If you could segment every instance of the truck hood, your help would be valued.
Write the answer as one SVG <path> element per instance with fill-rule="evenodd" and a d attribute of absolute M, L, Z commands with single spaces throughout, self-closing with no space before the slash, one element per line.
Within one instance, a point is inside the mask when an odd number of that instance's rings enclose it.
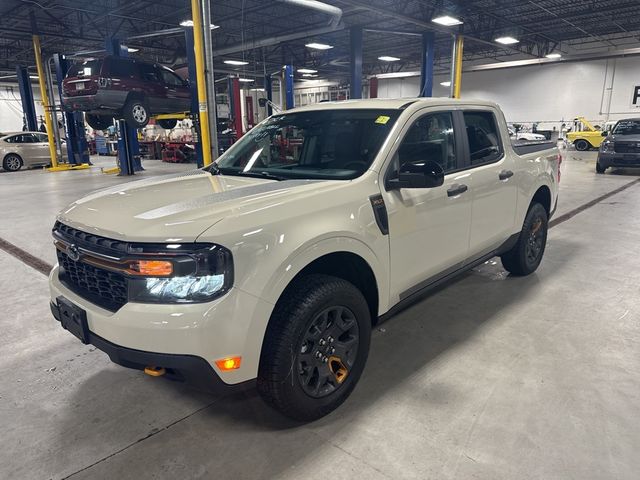
<path fill-rule="evenodd" d="M 200 234 L 240 207 L 260 208 L 302 194 L 323 184 L 332 184 L 336 181 L 314 180 L 291 180 L 277 181 L 246 177 L 214 175 L 200 170 L 128 183 L 93 193 L 71 204 L 59 214 L 58 220 L 72 227 L 106 237 L 126 241 L 151 242 L 194 242 Z"/>

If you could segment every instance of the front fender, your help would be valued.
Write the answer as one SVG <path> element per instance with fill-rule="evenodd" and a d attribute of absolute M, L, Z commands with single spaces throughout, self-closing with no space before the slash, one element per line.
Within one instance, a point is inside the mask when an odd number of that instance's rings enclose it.
<path fill-rule="evenodd" d="M 310 240 L 293 252 L 273 274 L 265 286 L 261 296 L 264 300 L 275 304 L 291 281 L 307 266 L 317 259 L 332 253 L 345 252 L 354 254 L 362 258 L 373 271 L 377 284 L 379 313 L 388 310 L 388 276 L 383 272 L 388 271 L 376 254 L 368 245 L 361 240 L 350 236 L 341 235 Z"/>

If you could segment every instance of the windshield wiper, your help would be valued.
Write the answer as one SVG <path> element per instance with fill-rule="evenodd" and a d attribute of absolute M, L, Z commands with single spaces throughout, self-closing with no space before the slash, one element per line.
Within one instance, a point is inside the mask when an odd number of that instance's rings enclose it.
<path fill-rule="evenodd" d="M 278 181 L 282 181 L 287 179 L 287 178 L 275 175 L 265 171 L 240 171 L 236 172 L 227 174 L 229 175 L 246 176 L 250 177 L 270 179 Z"/>
<path fill-rule="evenodd" d="M 210 173 L 213 175 L 220 175 L 221 173 L 221 171 L 217 164 L 218 163 L 213 162 L 215 163 L 211 163 L 207 170 Z"/>

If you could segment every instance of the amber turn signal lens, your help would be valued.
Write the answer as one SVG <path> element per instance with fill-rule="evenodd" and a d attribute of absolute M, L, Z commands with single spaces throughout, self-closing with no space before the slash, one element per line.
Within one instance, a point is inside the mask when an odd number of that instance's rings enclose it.
<path fill-rule="evenodd" d="M 168 261 L 148 260 L 138 260 L 131 263 L 130 268 L 132 272 L 139 275 L 152 276 L 170 276 L 173 272 L 173 267 L 172 263 Z"/>
<path fill-rule="evenodd" d="M 223 371 L 227 371 L 237 369 L 240 367 L 241 361 L 241 357 L 229 357 L 218 360 L 216 360 L 215 363 L 218 368 Z"/>

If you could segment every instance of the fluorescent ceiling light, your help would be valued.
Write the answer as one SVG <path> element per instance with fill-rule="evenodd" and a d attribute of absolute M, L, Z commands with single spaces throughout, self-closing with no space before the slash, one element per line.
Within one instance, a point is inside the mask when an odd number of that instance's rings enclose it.
<path fill-rule="evenodd" d="M 444 81 L 439 83 L 441 84 L 439 85 L 447 87 L 451 86 L 451 82 L 449 81 Z"/>
<path fill-rule="evenodd" d="M 130 53 L 134 53 L 139 51 L 139 49 L 130 47 L 127 47 L 127 51 Z"/>
<path fill-rule="evenodd" d="M 300 68 L 296 70 L 298 71 L 297 72 L 304 74 L 312 74 L 317 73 L 317 70 L 313 69 L 305 68 Z"/>
<path fill-rule="evenodd" d="M 550 53 L 546 55 L 546 58 L 552 59 L 561 58 L 562 55 L 559 53 Z"/>
<path fill-rule="evenodd" d="M 513 37 L 509 36 L 503 36 L 505 37 L 500 37 L 495 39 L 496 42 L 501 44 L 508 45 L 519 43 L 519 42 L 520 41 Z"/>
<path fill-rule="evenodd" d="M 452 26 L 459 25 L 463 23 L 462 21 L 456 18 L 446 15 L 438 17 L 432 19 L 432 22 L 442 25 L 447 26 Z"/>
<path fill-rule="evenodd" d="M 306 77 L 310 77 L 315 78 L 313 77 L 318 77 L 318 75 L 316 74 L 309 73 L 305 73 L 301 76 Z"/>
<path fill-rule="evenodd" d="M 326 44 L 312 42 L 305 45 L 308 48 L 316 49 L 321 50 L 325 50 L 333 48 L 333 46 Z"/>
<path fill-rule="evenodd" d="M 401 78 L 415 76 L 419 76 L 421 72 L 394 72 L 393 73 L 389 73 L 379 74 L 375 76 L 378 78 Z"/>
<path fill-rule="evenodd" d="M 239 78 L 239 81 L 244 83 L 248 83 L 256 81 L 254 80 L 256 79 L 244 78 Z"/>
<path fill-rule="evenodd" d="M 194 25 L 193 20 L 185 20 L 181 22 L 180 21 L 180 26 L 187 27 L 193 27 Z M 218 25 L 210 24 L 210 28 L 212 29 L 216 29 L 220 27 Z"/>
<path fill-rule="evenodd" d="M 223 64 L 224 63 L 229 65 L 240 66 L 247 65 L 250 63 L 246 61 L 236 60 L 224 60 Z"/>
<path fill-rule="evenodd" d="M 379 59 L 378 60 L 389 62 L 398 61 L 400 60 L 400 58 L 391 56 L 381 56 L 377 58 Z"/>

